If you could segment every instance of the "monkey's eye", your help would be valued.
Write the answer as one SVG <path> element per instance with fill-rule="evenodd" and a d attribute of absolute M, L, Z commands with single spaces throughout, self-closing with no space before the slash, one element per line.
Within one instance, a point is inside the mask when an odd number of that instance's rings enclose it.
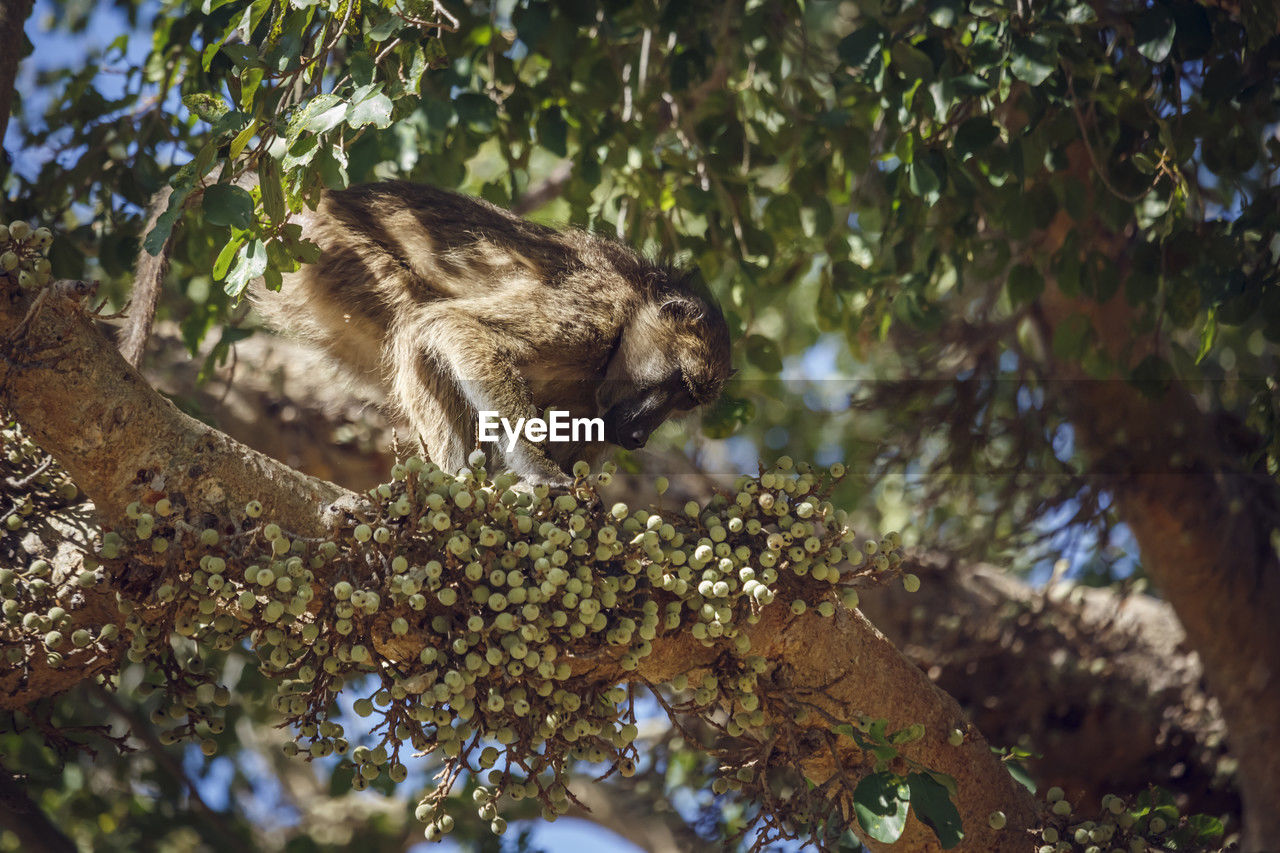
<path fill-rule="evenodd" d="M 676 407 L 681 410 L 690 410 L 695 408 L 701 403 L 686 375 L 682 370 L 679 374 L 679 383 L 674 402 Z"/>

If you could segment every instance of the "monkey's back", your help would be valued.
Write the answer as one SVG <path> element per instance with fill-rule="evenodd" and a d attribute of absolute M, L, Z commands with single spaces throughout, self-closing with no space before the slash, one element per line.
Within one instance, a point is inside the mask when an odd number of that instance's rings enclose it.
<path fill-rule="evenodd" d="M 527 325 L 510 323 L 510 333 L 519 336 L 525 328 L 539 328 L 561 338 L 576 330 L 594 338 L 613 334 L 608 328 L 582 329 L 581 317 L 602 318 L 599 303 L 613 304 L 604 327 L 620 323 L 631 293 L 643 286 L 643 262 L 628 250 L 578 231 L 561 232 L 525 220 L 483 201 L 428 186 L 391 180 L 324 194 L 319 208 L 299 215 L 305 237 L 320 247 L 320 261 L 286 276 L 280 293 L 266 293 L 260 281 L 254 284 L 253 301 L 269 324 L 313 340 L 369 379 L 378 378 L 380 355 L 388 331 L 416 307 L 437 300 L 479 297 L 487 304 L 522 306 Z M 570 309 L 594 303 L 595 310 L 584 312 Z"/>

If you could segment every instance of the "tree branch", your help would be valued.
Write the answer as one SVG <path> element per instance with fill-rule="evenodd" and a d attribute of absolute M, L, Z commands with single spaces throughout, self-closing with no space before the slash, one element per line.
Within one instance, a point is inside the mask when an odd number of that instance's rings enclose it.
<path fill-rule="evenodd" d="M 1250 459 L 1252 438 L 1235 426 L 1200 410 L 1188 389 L 1173 379 L 1163 387 L 1140 388 L 1128 380 L 1093 380 L 1076 364 L 1063 364 L 1055 377 L 1083 449 L 1090 455 L 1102 489 L 1115 494 L 1120 515 L 1132 529 L 1141 549 L 1144 565 L 1181 620 L 1191 646 L 1201 655 L 1208 685 L 1221 704 L 1232 752 L 1238 759 L 1245 818 L 1242 850 L 1266 850 L 1280 833 L 1280 759 L 1275 755 L 1272 710 L 1280 706 L 1280 638 L 1273 615 L 1280 610 L 1280 561 L 1269 537 L 1280 523 L 1280 489 L 1266 470 L 1242 468 L 1238 460 Z M 1105 304 L 1067 297 L 1051 283 L 1040 303 L 1047 332 L 1077 313 L 1090 319 L 1102 348 L 1124 374 L 1157 344 L 1132 340 L 1133 317 L 1122 288 Z M 1051 254 L 1059 250 L 1073 229 L 1094 250 L 1109 255 L 1122 275 L 1128 270 L 1128 241 L 1124 235 L 1112 233 L 1097 221 L 1076 222 L 1060 210 L 1043 237 L 1043 247 Z M 1088 187 L 1088 158 L 1078 142 L 1068 150 L 1073 170 Z"/>
<path fill-rule="evenodd" d="M 0 403 L 13 411 L 36 443 L 53 455 L 95 504 L 105 521 L 120 520 L 127 505 L 150 491 L 164 491 L 197 512 L 223 518 L 242 511 L 247 501 L 260 500 L 268 514 L 301 535 L 317 535 L 325 530 L 320 509 L 352 494 L 330 483 L 302 475 L 287 466 L 250 449 L 186 415 L 158 394 L 98 331 L 77 302 L 49 291 L 33 313 L 29 295 L 0 293 Z M 15 338 L 23 323 L 30 324 Z"/>

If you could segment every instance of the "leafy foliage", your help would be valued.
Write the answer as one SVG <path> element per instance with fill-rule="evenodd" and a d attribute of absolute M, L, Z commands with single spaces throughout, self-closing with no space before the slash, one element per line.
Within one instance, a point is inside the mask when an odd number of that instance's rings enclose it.
<path fill-rule="evenodd" d="M 165 305 L 193 352 L 211 335 L 220 355 L 243 331 L 228 327 L 236 299 L 256 275 L 273 281 L 315 253 L 290 218 L 326 188 L 389 175 L 461 188 L 506 206 L 553 198 L 536 216 L 598 228 L 696 265 L 723 302 L 741 345 L 744 381 L 703 419 L 709 436 L 745 436 L 755 449 L 842 461 L 855 473 L 909 472 L 920 488 L 931 542 L 984 555 L 1032 554 L 1062 522 L 1107 534 L 1116 518 L 1109 497 L 1074 444 L 1058 369 L 1156 390 L 1181 381 L 1240 443 L 1239 466 L 1275 478 L 1280 456 L 1278 229 L 1277 12 L 1267 3 L 1214 6 L 1183 0 L 1124 5 L 1055 0 L 1035 5 L 944 0 L 725 4 L 516 2 L 484 7 L 391 0 L 210 0 L 198 5 L 166 0 L 150 25 L 150 55 L 130 66 L 125 35 L 82 63 L 48 66 L 19 106 L 21 148 L 60 154 L 5 178 L 5 217 L 61 224 L 48 258 L 55 276 L 105 278 L 120 302 L 138 247 L 154 252 L 173 238 L 176 258 Z M 835 499 L 872 498 L 879 516 L 899 519 L 918 503 L 886 476 L 850 476 Z M 804 390 L 778 378 L 824 350 L 855 383 Z M 1111 353 L 1099 345 L 1098 305 L 1123 318 L 1132 351 Z M 164 185 L 173 189 L 156 230 L 141 234 L 141 211 Z M 1078 308 L 1046 332 L 1041 315 L 1048 296 L 1076 301 Z M 62 28 L 84 27 L 83 3 L 54 3 Z M 125 67 L 118 93 L 97 76 L 98 66 Z M 912 809 L 933 800 L 906 776 Z M 945 842 L 949 817 L 931 808 L 931 825 Z M 143 4 L 116 3 L 135 25 Z"/>
<path fill-rule="evenodd" d="M 154 250 L 187 205 L 193 210 L 178 232 L 179 290 L 168 303 L 192 347 L 226 318 L 226 310 L 257 274 L 272 280 L 314 255 L 300 231 L 285 220 L 325 188 L 389 174 L 469 190 L 502 205 L 516 203 L 562 166 L 547 218 L 601 228 L 695 264 L 722 299 L 743 342 L 744 384 L 705 418 L 710 435 L 787 436 L 789 451 L 809 456 L 835 442 L 848 464 L 898 469 L 907 462 L 989 475 L 980 513 L 951 489 L 931 490 L 932 526 L 954 545 L 989 548 L 1067 503 L 1086 506 L 1080 520 L 1107 526 L 1106 498 L 1089 489 L 1078 459 L 1061 452 L 1063 412 L 1051 393 L 1031 420 L 1017 389 L 1050 387 L 1033 336 L 1004 334 L 1027 325 L 1046 286 L 1069 297 L 1103 301 L 1119 293 L 1130 307 L 1134 346 L 1158 340 L 1161 351 L 1138 370 L 1186 380 L 1257 432 L 1274 470 L 1276 451 L 1275 341 L 1280 337 L 1275 188 L 1274 13 L 1256 4 L 1239 14 L 1182 0 L 1128 10 L 1060 0 L 1038 6 L 1034 22 L 1004 3 L 755 3 L 736 13 L 726 6 L 522 2 L 485 9 L 422 2 L 308 3 L 233 0 L 194 7 L 169 2 L 154 21 L 151 56 L 118 98 L 102 97 L 90 68 L 50 72 L 46 130 L 26 116 L 26 140 L 78 152 L 74 166 L 50 161 L 33 181 L 11 177 L 12 214 L 51 217 L 74 201 L 99 208 L 52 257 L 58 275 L 126 275 L 138 211 L 169 174 L 176 202 L 146 244 Z M 772 404 L 783 363 L 832 334 L 880 380 L 862 400 L 878 421 L 862 430 L 903 441 L 836 442 L 850 427 L 838 414 L 820 431 L 792 404 Z M 1134 376 L 1124 360 L 1099 348 L 1086 314 L 1052 332 L 1051 352 L 1101 378 Z M 897 377 L 957 378 L 937 358 L 951 344 L 976 352 L 972 405 L 962 409 Z M 1075 231 L 1099 226 L 1124 236 L 1123 250 L 1082 241 Z M 1015 440 L 994 465 L 978 448 L 1001 445 L 1006 434 Z M 1068 475 L 1032 486 L 1018 472 Z M 959 523 L 976 515 L 991 521 L 981 533 Z M 1048 227 L 1068 227 L 1060 244 L 1043 238 Z"/>

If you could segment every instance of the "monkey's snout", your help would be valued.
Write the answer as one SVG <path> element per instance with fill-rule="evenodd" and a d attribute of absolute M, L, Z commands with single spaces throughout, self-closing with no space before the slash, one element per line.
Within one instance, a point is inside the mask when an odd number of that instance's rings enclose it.
<path fill-rule="evenodd" d="M 637 428 L 629 431 L 624 431 L 619 442 L 622 447 L 628 450 L 634 450 L 642 447 L 647 443 L 648 433 L 645 429 Z"/>
<path fill-rule="evenodd" d="M 651 429 L 642 421 L 627 417 L 626 413 L 618 411 L 618 406 L 605 413 L 605 438 L 609 443 L 614 444 L 628 450 L 634 450 L 644 446 L 647 442 Z"/>

